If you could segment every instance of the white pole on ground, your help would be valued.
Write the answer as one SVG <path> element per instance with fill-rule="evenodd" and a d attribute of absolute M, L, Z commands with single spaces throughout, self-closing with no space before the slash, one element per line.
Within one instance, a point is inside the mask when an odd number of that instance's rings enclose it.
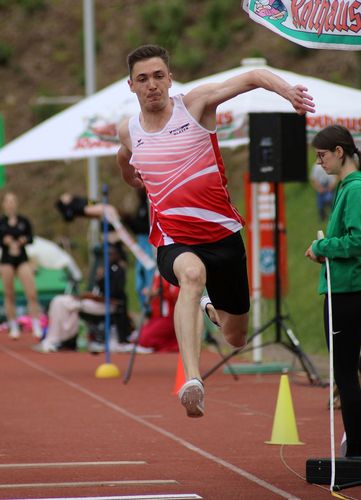
<path fill-rule="evenodd" d="M 325 257 L 327 283 L 328 305 L 328 321 L 329 355 L 329 388 L 330 410 L 330 437 L 331 459 L 331 477 L 330 488 L 331 494 L 334 490 L 335 480 L 335 447 L 334 424 L 334 407 L 333 384 L 334 379 L 333 358 L 333 328 L 332 305 L 332 294 L 329 259 Z M 317 239 L 323 239 L 324 235 L 322 230 L 317 231 Z"/>
<path fill-rule="evenodd" d="M 259 218 L 258 195 L 258 183 L 251 183 L 252 211 L 252 293 L 252 322 L 253 332 L 254 332 L 261 328 L 261 286 L 260 263 L 260 229 Z M 262 335 L 260 334 L 253 339 L 253 361 L 256 363 L 262 363 L 262 348 L 260 347 L 262 343 Z"/>
<path fill-rule="evenodd" d="M 94 10 L 94 4 L 93 0 L 83 0 L 83 20 L 84 42 L 84 56 L 85 78 L 85 91 L 87 97 L 95 93 L 96 89 L 95 53 L 95 33 Z M 87 159 L 88 198 L 96 200 L 98 197 L 98 161 L 96 157 L 91 157 Z M 99 230 L 98 223 L 95 219 L 90 221 L 89 238 L 89 242 L 91 249 L 99 242 Z"/>

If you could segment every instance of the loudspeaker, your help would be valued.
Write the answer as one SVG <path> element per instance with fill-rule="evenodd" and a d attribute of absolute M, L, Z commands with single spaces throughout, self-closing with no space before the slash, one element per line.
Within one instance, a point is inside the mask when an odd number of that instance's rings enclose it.
<path fill-rule="evenodd" d="M 306 128 L 306 118 L 295 113 L 249 113 L 249 120 L 250 152 L 250 182 L 287 182 L 298 181 L 302 182 L 307 181 L 307 163 Z"/>

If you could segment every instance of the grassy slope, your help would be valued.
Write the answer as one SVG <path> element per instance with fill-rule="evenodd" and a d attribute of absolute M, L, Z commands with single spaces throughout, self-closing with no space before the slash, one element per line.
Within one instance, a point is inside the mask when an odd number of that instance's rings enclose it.
<path fill-rule="evenodd" d="M 294 331 L 306 351 L 316 352 L 325 349 L 323 331 L 322 308 L 323 298 L 317 294 L 317 290 L 320 267 L 304 257 L 304 252 L 312 240 L 316 238 L 317 230 L 321 228 L 317 215 L 315 193 L 309 184 L 297 184 L 288 185 L 286 190 L 288 258 L 289 280 L 289 291 L 284 302 L 284 313 L 288 312 L 295 326 Z"/>

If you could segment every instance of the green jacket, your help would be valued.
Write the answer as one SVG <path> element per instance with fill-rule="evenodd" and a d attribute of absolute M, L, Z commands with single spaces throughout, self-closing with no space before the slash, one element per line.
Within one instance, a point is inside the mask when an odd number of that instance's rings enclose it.
<path fill-rule="evenodd" d="M 340 293 L 361 291 L 361 171 L 356 171 L 348 175 L 339 184 L 335 196 L 325 238 L 321 240 L 315 241 L 312 245 L 312 249 L 316 256 L 323 256 L 328 258 L 330 266 L 331 288 L 332 292 L 336 293 Z M 320 276 L 319 289 L 320 294 L 327 293 L 326 268 L 325 264 L 322 264 Z"/>

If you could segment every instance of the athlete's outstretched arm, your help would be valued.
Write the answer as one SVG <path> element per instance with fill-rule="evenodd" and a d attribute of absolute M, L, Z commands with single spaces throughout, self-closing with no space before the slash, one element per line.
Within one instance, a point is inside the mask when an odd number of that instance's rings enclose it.
<path fill-rule="evenodd" d="M 102 218 L 106 212 L 109 220 L 120 220 L 120 216 L 117 210 L 113 205 L 101 203 L 97 203 L 92 205 L 87 205 L 84 209 L 84 213 L 87 217 L 92 218 Z"/>
<path fill-rule="evenodd" d="M 185 103 L 189 109 L 192 109 L 192 113 L 200 118 L 205 114 L 215 113 L 214 112 L 218 105 L 238 95 L 252 90 L 258 88 L 263 88 L 267 90 L 275 92 L 290 102 L 298 114 L 302 115 L 308 112 L 315 113 L 315 105 L 313 102 L 313 97 L 307 93 L 307 88 L 301 85 L 292 86 L 280 77 L 269 71 L 264 69 L 259 69 L 250 71 L 229 79 L 221 83 L 202 85 L 189 92 L 184 99 Z"/>
<path fill-rule="evenodd" d="M 143 183 L 140 177 L 134 168 L 129 162 L 132 154 L 130 148 L 130 140 L 128 126 L 128 120 L 124 120 L 121 124 L 119 128 L 119 137 L 121 146 L 117 154 L 117 162 L 122 174 L 124 180 L 131 186 L 135 188 L 144 188 Z"/>

